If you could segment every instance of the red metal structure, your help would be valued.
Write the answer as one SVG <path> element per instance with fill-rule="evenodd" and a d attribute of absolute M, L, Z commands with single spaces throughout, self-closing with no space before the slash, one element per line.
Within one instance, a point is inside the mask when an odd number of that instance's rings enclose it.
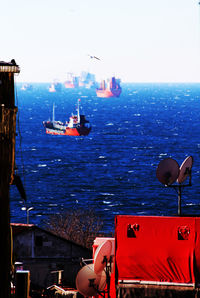
<path fill-rule="evenodd" d="M 153 287 L 169 289 L 185 289 L 193 291 L 199 287 L 200 281 L 200 218 L 196 217 L 167 217 L 145 216 L 133 216 L 123 215 L 116 217 L 115 224 L 115 284 L 119 297 L 125 294 L 127 288 L 132 289 L 139 287 Z"/>

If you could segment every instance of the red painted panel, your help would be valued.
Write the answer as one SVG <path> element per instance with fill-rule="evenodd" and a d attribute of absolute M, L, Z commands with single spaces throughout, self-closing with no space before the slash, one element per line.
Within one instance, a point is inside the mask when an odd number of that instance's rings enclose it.
<path fill-rule="evenodd" d="M 194 217 L 166 217 L 144 216 L 125 216 L 116 216 L 115 236 L 116 246 L 116 253 L 115 257 L 116 263 L 116 274 L 118 280 L 129 280 L 161 282 L 180 283 L 191 283 L 200 282 L 200 218 Z"/>

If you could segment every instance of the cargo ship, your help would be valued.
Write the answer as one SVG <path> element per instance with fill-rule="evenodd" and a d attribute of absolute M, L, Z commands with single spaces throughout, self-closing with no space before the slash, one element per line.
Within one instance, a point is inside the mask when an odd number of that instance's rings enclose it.
<path fill-rule="evenodd" d="M 78 77 L 73 75 L 72 73 L 68 73 L 68 77 L 66 81 L 64 83 L 65 88 L 75 88 L 79 87 L 79 79 Z"/>
<path fill-rule="evenodd" d="M 55 121 L 54 104 L 53 107 L 53 117 L 52 121 L 43 121 L 43 124 L 45 128 L 46 132 L 46 134 L 57 135 L 81 136 L 85 136 L 89 134 L 91 130 L 91 126 L 88 120 L 86 120 L 85 115 L 81 114 L 80 111 L 80 100 L 78 100 L 77 113 L 76 115 L 72 114 L 69 119 L 69 122 L 64 123 L 60 121 Z"/>
<path fill-rule="evenodd" d="M 49 92 L 56 92 L 59 91 L 57 92 L 61 91 L 62 86 L 61 83 L 57 82 L 53 82 L 55 83 L 51 83 L 51 85 L 49 87 Z"/>
<path fill-rule="evenodd" d="M 96 82 L 95 75 L 89 72 L 83 71 L 82 71 L 79 78 L 79 87 L 82 87 L 88 89 L 97 87 L 96 86 Z"/>
<path fill-rule="evenodd" d="M 104 79 L 101 83 L 100 88 L 97 88 L 96 91 L 97 97 L 109 98 L 110 97 L 119 97 L 121 93 L 122 89 L 120 85 L 120 81 L 119 79 L 115 79 L 115 77 L 112 77 L 111 79 L 107 81 L 107 84 Z"/>
<path fill-rule="evenodd" d="M 76 76 L 72 73 L 68 73 L 67 75 L 67 79 L 64 83 L 65 88 L 69 89 L 70 88 L 77 88 L 79 87 L 89 89 L 93 87 L 96 87 L 96 82 L 95 75 L 85 71 L 82 71 L 80 75 L 78 76 Z"/>

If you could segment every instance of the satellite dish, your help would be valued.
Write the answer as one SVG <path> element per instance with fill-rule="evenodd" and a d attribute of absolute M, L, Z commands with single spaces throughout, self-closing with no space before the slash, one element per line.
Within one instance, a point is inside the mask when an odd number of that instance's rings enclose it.
<path fill-rule="evenodd" d="M 104 268 L 106 266 L 106 262 L 109 261 L 111 255 L 112 247 L 112 241 L 108 240 L 107 240 L 102 243 L 102 244 L 97 247 L 94 257 L 94 272 L 97 273 L 101 272 Z"/>
<path fill-rule="evenodd" d="M 111 257 L 112 256 L 114 256 L 115 252 L 115 240 L 114 239 L 110 239 L 110 240 L 112 243 Z"/>
<path fill-rule="evenodd" d="M 94 271 L 94 264 L 90 264 L 85 266 L 78 272 L 76 279 L 76 287 L 79 293 L 83 295 L 83 296 L 90 297 L 95 296 L 100 290 L 100 292 L 103 291 L 106 285 L 106 275 L 104 271 L 100 272 L 102 273 L 96 274 Z"/>
<path fill-rule="evenodd" d="M 156 171 L 156 175 L 159 181 L 165 185 L 169 185 L 176 181 L 179 175 L 179 167 L 178 162 L 171 158 L 167 158 L 163 160 L 159 163 L 159 164 Z"/>
<path fill-rule="evenodd" d="M 191 174 L 191 170 L 193 163 L 193 158 L 194 157 L 190 156 L 186 158 L 181 165 L 180 169 L 180 173 L 178 177 L 177 182 L 180 184 L 184 182 L 187 177 L 187 176 Z"/>

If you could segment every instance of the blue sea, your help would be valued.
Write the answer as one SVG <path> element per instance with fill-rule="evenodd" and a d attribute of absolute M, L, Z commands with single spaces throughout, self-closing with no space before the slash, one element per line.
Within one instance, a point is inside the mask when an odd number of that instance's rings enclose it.
<path fill-rule="evenodd" d="M 187 156 L 193 156 L 194 160 L 192 171 L 192 187 L 185 187 L 182 191 L 182 214 L 200 214 L 200 84 L 133 84 L 122 84 L 122 95 L 118 98 L 97 98 L 94 89 L 65 89 L 63 85 L 61 92 L 49 93 L 47 84 L 33 84 L 33 90 L 21 90 L 21 83 L 16 83 L 16 104 L 18 108 L 16 146 L 16 162 L 17 170 L 23 182 L 27 196 L 26 207 L 35 207 L 30 212 L 30 223 L 40 225 L 49 215 L 58 213 L 75 208 L 93 208 L 104 223 L 104 231 L 114 231 L 114 217 L 119 214 L 146 215 L 177 215 L 177 193 L 174 188 L 166 187 L 159 182 L 156 176 L 156 169 L 160 161 L 168 157 L 175 159 L 180 165 Z M 66 121 L 74 110 L 79 97 L 83 111 L 93 127 L 91 132 L 87 137 L 55 136 L 47 135 L 43 126 L 42 121 L 52 118 L 52 107 L 55 102 L 55 120 Z M 10 204 L 11 222 L 26 223 L 26 211 L 22 210 L 24 204 L 15 186 L 10 186 Z"/>

